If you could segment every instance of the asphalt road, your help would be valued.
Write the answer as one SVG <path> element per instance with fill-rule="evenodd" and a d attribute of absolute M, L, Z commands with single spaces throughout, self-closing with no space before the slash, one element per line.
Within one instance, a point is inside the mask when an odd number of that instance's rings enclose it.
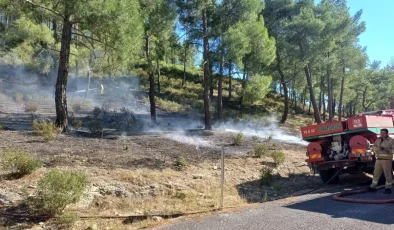
<path fill-rule="evenodd" d="M 185 220 L 180 219 L 173 224 L 154 229 L 161 230 L 245 230 L 251 229 L 272 230 L 298 229 L 302 230 L 309 229 L 317 230 L 319 229 L 326 230 L 333 229 L 338 230 L 342 229 L 373 230 L 390 230 L 394 229 L 394 203 L 390 204 L 370 204 L 348 203 L 332 200 L 332 195 L 343 189 L 335 191 L 301 196 L 294 198 L 264 203 L 256 207 L 244 209 L 233 213 L 223 213 L 197 219 Z M 383 199 L 394 198 L 394 194 L 390 195 L 382 194 L 382 190 L 379 190 L 375 193 L 368 193 L 350 196 L 354 198 Z M 350 189 L 355 189 L 355 186 Z"/>

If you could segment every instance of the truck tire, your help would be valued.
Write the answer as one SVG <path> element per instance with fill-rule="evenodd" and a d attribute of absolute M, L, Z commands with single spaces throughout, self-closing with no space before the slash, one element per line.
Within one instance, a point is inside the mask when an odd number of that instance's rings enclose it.
<path fill-rule="evenodd" d="M 326 183 L 336 174 L 337 170 L 335 169 L 329 169 L 327 170 L 320 170 L 319 172 L 321 179 L 323 183 Z M 338 184 L 339 182 L 339 175 L 335 176 L 328 184 Z"/>

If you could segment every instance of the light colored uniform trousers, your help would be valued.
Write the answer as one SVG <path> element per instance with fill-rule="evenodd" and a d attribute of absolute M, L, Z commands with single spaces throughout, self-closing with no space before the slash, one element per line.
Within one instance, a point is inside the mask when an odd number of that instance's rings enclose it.
<path fill-rule="evenodd" d="M 376 160 L 375 164 L 374 175 L 371 186 L 369 186 L 373 188 L 377 187 L 378 182 L 383 172 L 386 180 L 385 187 L 386 188 L 391 188 L 392 186 L 392 160 Z"/>

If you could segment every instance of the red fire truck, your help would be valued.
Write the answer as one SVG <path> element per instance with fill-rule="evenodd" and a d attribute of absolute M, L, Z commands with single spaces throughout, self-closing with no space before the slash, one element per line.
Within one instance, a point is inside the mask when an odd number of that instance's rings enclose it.
<path fill-rule="evenodd" d="M 309 142 L 306 153 L 308 165 L 313 169 L 318 171 L 324 184 L 334 177 L 329 183 L 338 183 L 339 179 L 338 170 L 342 169 L 341 173 L 347 173 L 356 174 L 364 172 L 372 174 L 373 173 L 375 158 L 372 149 L 372 145 L 380 135 L 380 130 L 384 128 L 388 129 L 390 137 L 394 137 L 394 110 L 382 110 L 379 111 L 363 113 L 345 120 L 328 122 L 301 127 L 302 139 Z"/>

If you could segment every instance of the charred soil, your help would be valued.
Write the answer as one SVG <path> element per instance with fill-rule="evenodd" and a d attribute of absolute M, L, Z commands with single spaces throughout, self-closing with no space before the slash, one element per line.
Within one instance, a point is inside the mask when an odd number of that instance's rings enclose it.
<path fill-rule="evenodd" d="M 220 201 L 221 149 L 224 145 L 225 160 L 224 207 L 235 207 L 251 203 L 262 202 L 279 197 L 288 197 L 299 191 L 314 188 L 322 183 L 317 176 L 313 176 L 305 162 L 305 146 L 278 142 L 273 140 L 249 136 L 244 136 L 238 144 L 234 145 L 234 133 L 221 131 L 205 131 L 197 129 L 183 130 L 150 128 L 149 122 L 141 123 L 145 114 L 126 113 L 110 103 L 110 108 L 105 109 L 108 118 L 111 112 L 123 117 L 113 121 L 125 121 L 132 120 L 134 127 L 147 127 L 143 133 L 132 130 L 123 130 L 126 123 L 121 123 L 117 126 L 108 128 L 111 123 L 102 115 L 93 114 L 94 102 L 87 110 L 74 105 L 73 119 L 82 120 L 82 127 L 72 128 L 68 133 L 57 135 L 53 140 L 45 141 L 31 130 L 31 121 L 37 119 L 47 119 L 54 120 L 54 106 L 50 99 L 37 101 L 37 109 L 33 112 L 25 112 L 25 107 L 8 96 L 2 95 L 0 119 L 3 129 L 0 133 L 0 152 L 12 149 L 19 149 L 35 155 L 44 165 L 30 174 L 18 179 L 8 179 L 8 171 L 1 169 L 0 198 L 1 225 L 5 227 L 47 229 L 53 228 L 53 222 L 33 217 L 16 218 L 13 214 L 24 214 L 22 202 L 34 195 L 38 182 L 48 170 L 55 168 L 81 171 L 90 177 L 90 183 L 82 198 L 78 203 L 67 206 L 65 212 L 91 218 L 76 220 L 73 229 L 93 229 L 98 226 L 104 226 L 110 229 L 131 229 L 156 224 L 162 220 L 158 215 L 175 215 L 181 213 L 208 211 L 219 207 Z M 86 125 L 91 120 L 98 120 L 107 127 L 94 135 Z M 276 164 L 271 156 L 273 152 L 280 152 L 285 154 L 284 161 Z M 145 216 L 131 220 L 115 218 L 122 216 Z M 259 156 L 254 152 L 257 144 L 263 146 Z M 94 217 L 113 215 L 114 219 L 103 219 Z M 167 114 L 158 110 L 159 118 L 165 118 Z M 172 123 L 163 120 L 162 126 L 170 127 Z M 262 168 L 268 168 L 272 171 L 263 173 Z"/>

